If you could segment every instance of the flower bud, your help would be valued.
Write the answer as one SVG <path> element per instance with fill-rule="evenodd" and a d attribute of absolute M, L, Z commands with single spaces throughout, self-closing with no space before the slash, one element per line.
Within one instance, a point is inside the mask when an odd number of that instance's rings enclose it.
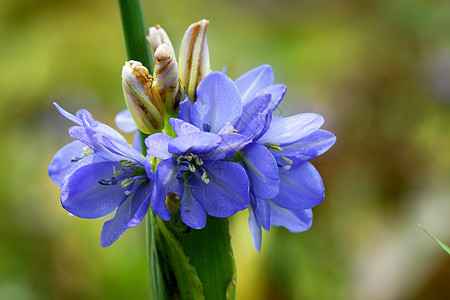
<path fill-rule="evenodd" d="M 180 101 L 179 87 L 178 78 L 178 74 L 177 63 L 170 48 L 169 44 L 161 44 L 156 50 L 154 54 L 155 60 L 155 67 L 154 72 L 155 80 L 153 85 L 158 92 L 161 97 L 162 101 L 165 103 L 166 111 L 171 114 L 176 110 Z"/>
<path fill-rule="evenodd" d="M 154 57 L 156 49 L 161 45 L 164 44 L 168 44 L 168 45 L 173 56 L 175 60 L 175 52 L 171 42 L 167 34 L 164 30 L 160 25 L 155 25 L 157 26 L 151 27 L 148 30 L 148 35 L 146 38 L 150 46 L 152 57 Z"/>
<path fill-rule="evenodd" d="M 145 67 L 140 62 L 134 61 L 127 61 L 122 70 L 122 83 L 126 104 L 136 124 L 141 131 L 147 134 L 158 132 L 162 130 L 164 126 L 164 112 L 165 114 L 164 104 L 158 92 L 153 86 L 153 78 Z"/>
<path fill-rule="evenodd" d="M 181 45 L 179 57 L 179 76 L 181 85 L 181 89 L 185 88 L 190 101 L 195 102 L 196 98 L 196 89 L 200 81 L 210 73 L 210 61 L 206 35 L 206 31 L 209 21 L 207 20 L 201 20 L 191 25 L 187 30 L 183 38 Z"/>

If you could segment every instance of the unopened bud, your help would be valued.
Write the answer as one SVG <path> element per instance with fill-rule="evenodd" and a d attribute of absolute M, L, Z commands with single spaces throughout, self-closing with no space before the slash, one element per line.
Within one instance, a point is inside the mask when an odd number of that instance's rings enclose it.
<path fill-rule="evenodd" d="M 162 101 L 165 103 L 166 111 L 171 114 L 176 110 L 180 101 L 179 87 L 178 78 L 178 74 L 177 63 L 170 48 L 169 44 L 161 44 L 156 50 L 154 56 L 156 61 L 155 66 L 154 72 L 155 80 L 153 85 L 158 92 L 161 97 Z"/>
<path fill-rule="evenodd" d="M 148 43 L 149 43 L 152 55 L 152 57 L 154 57 L 156 50 L 159 46 L 163 44 L 167 44 L 169 47 L 173 57 L 174 57 L 175 60 L 175 52 L 169 37 L 162 27 L 159 25 L 155 25 L 157 26 L 151 27 L 148 30 L 148 35 L 146 38 Z"/>
<path fill-rule="evenodd" d="M 191 25 L 187 30 L 183 38 L 181 45 L 179 57 L 179 76 L 181 83 L 181 89 L 185 88 L 189 98 L 194 103 L 196 99 L 196 89 L 200 81 L 210 73 L 210 61 L 206 35 L 206 31 L 209 21 L 207 20 L 201 20 Z"/>
<path fill-rule="evenodd" d="M 158 92 L 153 86 L 153 78 L 145 67 L 140 62 L 134 61 L 127 61 L 122 70 L 122 83 L 126 104 L 136 124 L 141 131 L 147 134 L 158 132 L 162 130 L 164 126 L 164 112 L 165 114 L 164 104 Z"/>

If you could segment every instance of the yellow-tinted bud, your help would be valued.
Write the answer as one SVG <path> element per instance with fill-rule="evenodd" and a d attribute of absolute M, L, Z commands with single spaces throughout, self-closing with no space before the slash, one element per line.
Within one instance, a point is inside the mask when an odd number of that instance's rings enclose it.
<path fill-rule="evenodd" d="M 179 76 L 181 85 L 181 89 L 185 88 L 189 98 L 193 103 L 196 99 L 196 95 L 195 92 L 199 82 L 211 72 L 210 65 L 210 61 L 206 35 L 206 31 L 209 21 L 207 20 L 202 20 L 190 25 L 183 38 L 181 45 L 179 57 L 179 62 L 178 66 L 179 70 Z"/>
<path fill-rule="evenodd" d="M 164 127 L 164 112 L 165 114 L 164 104 L 159 94 L 153 85 L 153 78 L 145 67 L 140 62 L 134 61 L 127 61 L 122 70 L 122 83 L 126 104 L 136 124 L 141 131 L 147 134 L 149 134 L 161 131 Z"/>
<path fill-rule="evenodd" d="M 154 72 L 155 80 L 153 85 L 160 95 L 163 102 L 165 103 L 166 111 L 171 114 L 177 109 L 181 98 L 179 92 L 178 74 L 177 63 L 170 48 L 169 44 L 161 44 L 156 50 L 154 54 L 155 60 L 155 67 Z"/>
<path fill-rule="evenodd" d="M 168 35 L 160 25 L 155 25 L 157 26 L 151 27 L 148 30 L 148 35 L 146 38 L 150 46 L 152 57 L 154 57 L 156 49 L 161 45 L 166 43 L 169 47 L 173 57 L 174 57 L 175 60 L 175 52 L 171 42 Z"/>

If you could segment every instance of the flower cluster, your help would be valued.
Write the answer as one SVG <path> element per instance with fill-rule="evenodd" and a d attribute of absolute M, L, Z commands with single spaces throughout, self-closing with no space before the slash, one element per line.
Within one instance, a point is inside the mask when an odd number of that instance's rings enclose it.
<path fill-rule="evenodd" d="M 83 218 L 96 218 L 105 216 L 117 209 L 115 217 L 104 224 L 101 237 L 101 246 L 109 246 L 127 229 L 137 225 L 144 217 L 149 207 L 163 220 L 167 221 L 175 215 L 168 202 L 175 201 L 179 217 L 187 225 L 195 229 L 204 228 L 208 215 L 221 218 L 232 216 L 237 212 L 248 208 L 250 232 L 256 249 L 261 250 L 261 228 L 267 231 L 273 226 L 283 226 L 294 233 L 306 230 L 312 225 L 312 208 L 324 200 L 324 187 L 321 177 L 309 160 L 323 153 L 333 145 L 336 139 L 333 133 L 320 129 L 324 122 L 323 116 L 312 113 L 305 113 L 283 118 L 273 114 L 286 93 L 286 86 L 275 83 L 272 68 L 267 64 L 251 70 L 234 81 L 222 72 L 210 72 L 209 67 L 209 56 L 206 44 L 206 20 L 191 25 L 183 40 L 178 68 L 171 68 L 176 65 L 173 49 L 164 31 L 158 26 L 152 27 L 148 38 L 156 62 L 154 79 L 139 62 L 127 62 L 122 73 L 124 92 L 128 109 L 116 116 L 116 125 L 126 133 L 139 129 L 150 134 L 145 140 L 147 156 L 143 157 L 138 151 L 140 144 L 135 142 L 133 147 L 115 130 L 93 119 L 88 112 L 81 110 L 74 116 L 57 107 L 63 115 L 78 125 L 69 129 L 69 135 L 78 140 L 67 145 L 57 152 L 49 168 L 50 178 L 61 187 L 61 203 L 70 213 Z"/>

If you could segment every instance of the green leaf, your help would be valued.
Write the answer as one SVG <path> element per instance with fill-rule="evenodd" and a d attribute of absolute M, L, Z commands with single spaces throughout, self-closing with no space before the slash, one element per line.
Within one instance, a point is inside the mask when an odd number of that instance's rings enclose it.
<path fill-rule="evenodd" d="M 168 228 L 164 222 L 151 212 L 148 217 L 150 221 L 149 224 L 149 262 L 151 289 L 152 299 L 204 299 L 202 285 L 195 269 L 190 263 L 188 258 L 185 254 L 181 245 L 174 235 Z"/>
<path fill-rule="evenodd" d="M 443 249 L 450 255 L 450 247 L 445 244 L 442 242 L 432 234 L 425 229 L 422 225 L 418 224 L 418 227 L 421 229 L 428 235 Z"/>

